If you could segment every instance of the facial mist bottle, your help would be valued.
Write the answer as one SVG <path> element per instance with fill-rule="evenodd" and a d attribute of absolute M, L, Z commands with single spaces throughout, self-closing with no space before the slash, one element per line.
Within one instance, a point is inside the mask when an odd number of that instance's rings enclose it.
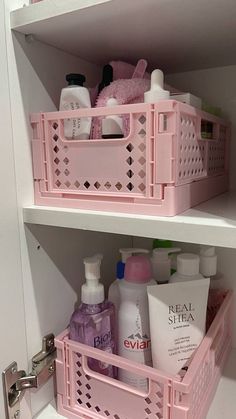
<path fill-rule="evenodd" d="M 113 304 L 105 300 L 104 295 L 104 286 L 99 282 L 100 276 L 100 268 L 102 257 L 102 255 L 96 255 L 92 257 L 84 259 L 86 283 L 82 285 L 81 294 L 81 304 L 77 310 L 73 314 L 70 321 L 70 339 L 74 340 L 92 347 L 111 353 L 115 353 L 116 349 L 115 344 L 115 314 Z M 88 365 L 92 370 L 104 375 L 115 378 L 116 376 L 116 368 L 98 360 L 89 357 L 88 361 Z"/>

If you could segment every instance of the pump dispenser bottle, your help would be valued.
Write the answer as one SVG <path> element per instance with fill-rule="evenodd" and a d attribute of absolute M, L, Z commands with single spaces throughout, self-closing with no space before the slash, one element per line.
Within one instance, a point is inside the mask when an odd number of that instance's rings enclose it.
<path fill-rule="evenodd" d="M 144 102 L 149 103 L 155 103 L 160 101 L 161 100 L 166 100 L 170 98 L 170 92 L 166 90 L 165 91 L 163 87 L 164 85 L 164 77 L 163 72 L 159 69 L 155 69 L 151 74 L 151 89 L 148 91 L 144 93 Z"/>
<path fill-rule="evenodd" d="M 220 288 L 221 284 L 222 276 L 222 274 L 217 272 L 217 256 L 215 251 L 215 247 L 211 246 L 200 245 L 200 250 L 200 272 L 204 277 L 209 278 L 210 278 L 210 288 Z"/>
<path fill-rule="evenodd" d="M 115 353 L 115 317 L 113 304 L 104 299 L 104 286 L 99 282 L 100 276 L 100 268 L 102 257 L 102 255 L 97 255 L 84 259 L 86 283 L 82 285 L 81 292 L 81 303 L 78 309 L 74 311 L 70 321 L 70 339 L 74 340 L 92 347 L 106 351 L 110 353 Z M 116 368 L 110 365 L 105 364 L 95 359 L 91 358 L 88 361 L 88 366 L 93 370 L 107 376 L 112 377 L 116 377 Z"/>
<path fill-rule="evenodd" d="M 120 296 L 119 283 L 124 277 L 125 266 L 127 259 L 133 255 L 138 254 L 147 254 L 150 252 L 149 251 L 145 249 L 135 248 L 120 248 L 119 251 L 121 255 L 121 260 L 117 262 L 116 271 L 116 280 L 112 282 L 112 283 L 109 288 L 108 295 L 108 300 L 114 304 L 116 312 L 118 312 L 120 301 Z"/>
<path fill-rule="evenodd" d="M 172 247 L 174 248 L 157 248 L 153 249 L 153 251 L 151 259 L 153 274 L 154 279 L 156 280 L 158 284 L 161 284 L 168 283 L 170 279 L 171 273 L 171 260 L 169 256 L 169 254 L 180 252 L 181 250 L 180 248 L 176 248 Z"/>

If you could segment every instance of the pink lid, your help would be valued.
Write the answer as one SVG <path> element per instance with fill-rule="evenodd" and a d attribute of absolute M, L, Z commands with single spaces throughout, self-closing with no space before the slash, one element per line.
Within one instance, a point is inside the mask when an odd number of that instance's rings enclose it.
<path fill-rule="evenodd" d="M 126 281 L 134 283 L 146 283 L 150 281 L 152 277 L 152 272 L 151 265 L 150 261 L 148 257 L 143 255 L 138 255 L 140 256 L 132 256 L 128 258 L 126 262 L 125 269 L 124 277 Z"/>

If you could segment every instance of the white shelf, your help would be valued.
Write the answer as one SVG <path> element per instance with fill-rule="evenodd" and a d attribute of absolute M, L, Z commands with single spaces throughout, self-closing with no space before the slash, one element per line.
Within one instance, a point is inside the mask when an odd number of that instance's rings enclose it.
<path fill-rule="evenodd" d="M 235 44 L 233 36 L 235 32 L 236 8 L 236 0 L 200 0 L 196 1 L 182 0 L 137 0 L 133 1 L 121 0 L 46 0 L 11 12 L 11 25 L 13 29 L 24 34 L 33 34 L 37 39 L 78 56 L 92 62 L 103 64 L 112 59 L 121 59 L 133 62 L 142 57 L 146 58 L 152 67 L 157 65 L 167 72 L 172 72 L 234 64 L 236 60 L 235 55 Z"/>
<path fill-rule="evenodd" d="M 209 411 L 206 419 L 232 419 L 235 417 L 236 407 L 236 396 L 235 398 L 236 390 L 236 350 L 234 349 L 231 353 L 224 369 L 223 375 L 221 379 L 216 393 L 212 404 Z M 63 417 L 56 412 L 55 406 L 54 402 L 45 408 L 37 417 L 37 419 L 63 419 Z"/>
<path fill-rule="evenodd" d="M 156 237 L 161 238 L 192 243 L 211 244 L 223 247 L 236 248 L 236 193 L 227 193 L 206 202 L 175 217 L 166 217 L 144 216 L 96 211 L 89 211 L 37 206 L 24 207 L 23 211 L 24 221 L 26 223 L 62 227 L 135 236 L 152 238 Z"/>

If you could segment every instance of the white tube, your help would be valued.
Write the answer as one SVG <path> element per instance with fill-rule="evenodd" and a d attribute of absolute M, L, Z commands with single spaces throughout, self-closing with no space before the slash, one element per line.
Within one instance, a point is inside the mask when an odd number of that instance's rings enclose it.
<path fill-rule="evenodd" d="M 176 375 L 190 358 L 201 342 L 205 334 L 206 315 L 209 285 L 210 279 L 199 279 L 193 281 L 170 284 L 147 286 L 148 292 L 151 341 L 153 367 L 170 374 Z"/>

